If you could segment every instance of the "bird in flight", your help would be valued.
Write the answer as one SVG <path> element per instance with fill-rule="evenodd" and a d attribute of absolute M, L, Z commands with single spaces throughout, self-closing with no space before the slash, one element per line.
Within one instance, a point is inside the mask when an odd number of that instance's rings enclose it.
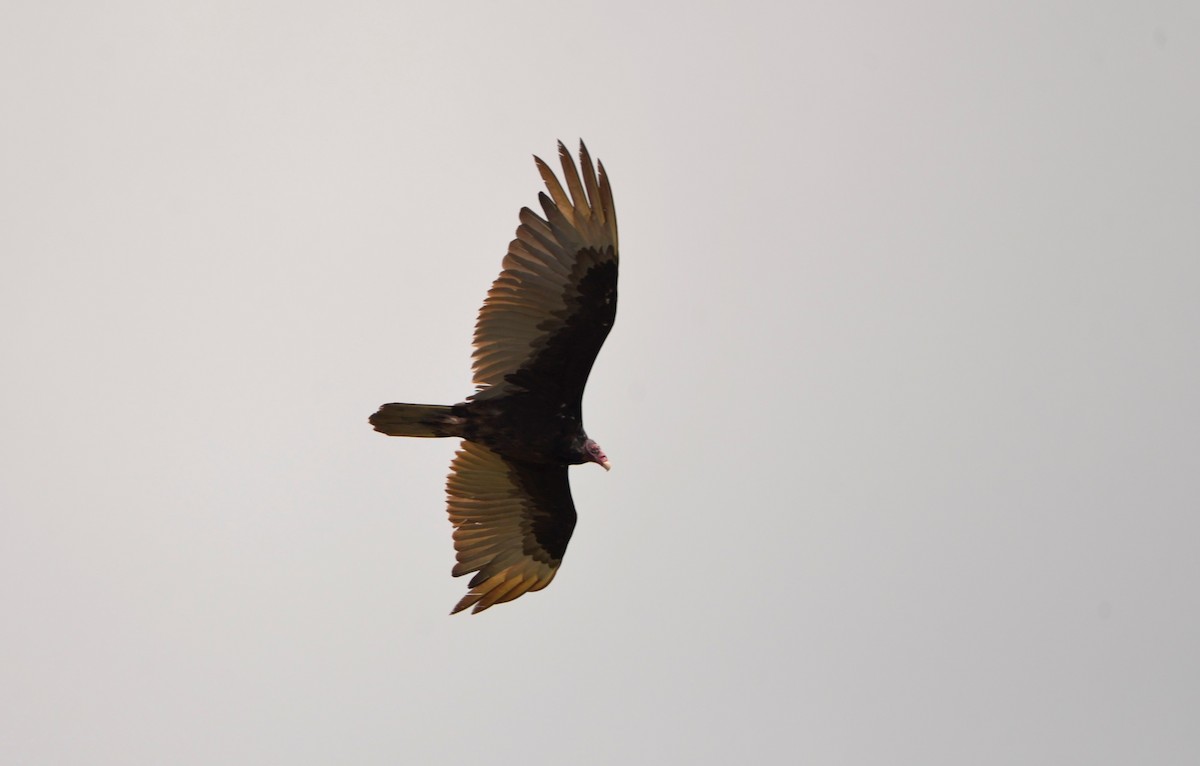
<path fill-rule="evenodd" d="M 452 576 L 475 573 L 452 614 L 473 607 L 473 614 L 551 584 L 577 521 L 568 479 L 568 466 L 593 462 L 609 470 L 609 459 L 583 428 L 581 400 L 592 365 L 616 318 L 618 263 L 618 230 L 611 188 L 602 162 L 598 174 L 586 147 L 580 142 L 579 170 L 561 141 L 558 148 L 566 189 L 544 160 L 533 158 L 547 189 L 538 195 L 543 216 L 526 207 L 519 212 L 520 225 L 478 315 L 474 335 L 473 370 L 475 393 L 456 405 L 384 404 L 369 419 L 375 430 L 390 436 L 457 437 L 463 440 L 453 460 L 446 488 L 457 561 Z"/>

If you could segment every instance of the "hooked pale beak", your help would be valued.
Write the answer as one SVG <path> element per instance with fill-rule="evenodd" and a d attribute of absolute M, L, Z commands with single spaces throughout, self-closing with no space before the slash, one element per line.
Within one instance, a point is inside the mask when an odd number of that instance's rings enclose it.
<path fill-rule="evenodd" d="M 600 465 L 607 471 L 611 470 L 611 465 L 605 453 L 594 440 L 587 439 L 584 446 L 585 459 L 591 462 L 594 462 Z"/>

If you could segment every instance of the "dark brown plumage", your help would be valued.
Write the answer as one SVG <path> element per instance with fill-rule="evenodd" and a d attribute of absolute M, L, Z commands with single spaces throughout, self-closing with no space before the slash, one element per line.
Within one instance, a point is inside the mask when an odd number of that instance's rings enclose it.
<path fill-rule="evenodd" d="M 448 507 L 457 555 L 454 577 L 474 572 L 469 591 L 451 613 L 473 607 L 473 613 L 547 586 L 556 574 L 577 520 L 566 471 L 569 465 L 595 462 L 609 469 L 607 457 L 583 429 L 581 399 L 592 365 L 615 320 L 618 262 L 617 224 L 611 189 L 602 163 L 598 175 L 581 141 L 579 171 L 562 143 L 558 143 L 566 189 L 543 160 L 534 158 L 548 191 L 538 195 L 544 218 L 526 207 L 520 211 L 520 226 L 481 309 L 475 329 L 473 363 L 476 393 L 455 406 L 386 403 L 369 420 L 377 431 L 395 436 L 464 438 L 447 481 Z"/>

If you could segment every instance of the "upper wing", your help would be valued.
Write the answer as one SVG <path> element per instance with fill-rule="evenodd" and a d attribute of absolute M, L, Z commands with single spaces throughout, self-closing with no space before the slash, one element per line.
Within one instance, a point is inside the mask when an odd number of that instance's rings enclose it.
<path fill-rule="evenodd" d="M 493 284 L 479 314 L 474 337 L 474 382 L 479 389 L 473 399 L 520 389 L 578 404 L 590 370 L 615 318 L 617 293 L 618 233 L 611 188 L 602 164 L 597 175 L 585 145 L 580 144 L 581 177 L 565 146 L 559 142 L 559 154 L 569 195 L 543 160 L 534 157 L 548 191 L 538 194 L 545 218 L 524 207 L 520 213 L 520 225 L 503 262 L 503 270 Z"/>
<path fill-rule="evenodd" d="M 577 520 L 571 495 L 565 465 L 538 465 L 510 462 L 479 444 L 465 440 L 455 457 L 447 484 L 448 504 L 458 562 L 452 571 L 454 577 L 475 571 L 468 594 L 459 601 L 452 614 L 473 606 L 476 614 L 494 604 L 513 600 L 526 592 L 545 588 L 554 578 Z"/>

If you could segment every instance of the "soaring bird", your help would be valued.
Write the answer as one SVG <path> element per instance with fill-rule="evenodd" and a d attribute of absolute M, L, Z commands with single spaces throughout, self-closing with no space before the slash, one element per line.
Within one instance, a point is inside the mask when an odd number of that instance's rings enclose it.
<path fill-rule="evenodd" d="M 579 170 L 561 141 L 558 148 L 566 189 L 543 160 L 533 157 L 547 190 L 538 195 L 543 216 L 525 207 L 519 213 L 520 224 L 478 316 L 474 334 L 473 375 L 476 392 L 455 406 L 387 403 L 368 419 L 377 431 L 392 436 L 462 438 L 445 487 L 457 561 L 452 576 L 475 573 L 464 596 L 450 614 L 472 607 L 473 614 L 549 585 L 560 565 L 577 518 L 568 480 L 568 466 L 590 462 L 611 468 L 604 451 L 584 431 L 581 402 L 588 375 L 616 317 L 618 266 L 618 231 L 611 187 L 602 162 L 597 173 L 586 147 L 580 142 Z"/>

